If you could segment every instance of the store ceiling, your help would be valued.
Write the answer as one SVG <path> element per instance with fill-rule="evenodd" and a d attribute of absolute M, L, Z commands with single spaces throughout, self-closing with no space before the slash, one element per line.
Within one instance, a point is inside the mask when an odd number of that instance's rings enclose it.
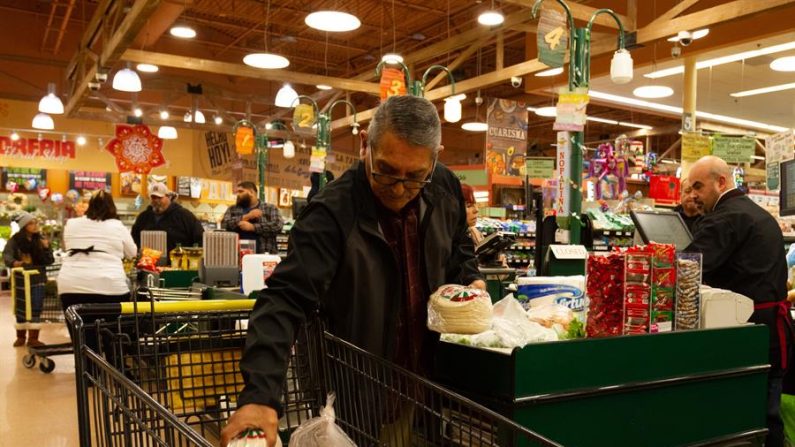
<path fill-rule="evenodd" d="M 550 103 L 549 89 L 566 82 L 563 76 L 551 79 L 526 76 L 523 88 L 512 88 L 505 70 L 497 72 L 497 33 L 476 23 L 477 14 L 491 5 L 491 1 L 453 0 L 338 0 L 334 1 L 254 0 L 0 0 L 0 97 L 37 100 L 45 93 L 47 82 L 57 82 L 59 95 L 79 85 L 84 71 L 89 73 L 96 56 L 78 50 L 86 32 L 96 23 L 92 18 L 96 10 L 107 11 L 91 48 L 95 54 L 110 53 L 110 69 L 117 70 L 136 52 L 150 58 L 156 53 L 165 58 L 188 57 L 196 63 L 164 65 L 158 74 L 142 74 L 144 91 L 136 95 L 113 91 L 107 82 L 97 93 L 84 89 L 81 101 L 74 101 L 76 117 L 122 121 L 135 101 L 145 109 L 145 119 L 156 122 L 158 109 L 167 105 L 175 116 L 196 104 L 207 110 L 219 110 L 231 121 L 250 113 L 259 122 L 286 115 L 273 105 L 274 95 L 283 82 L 254 78 L 242 69 L 206 71 L 205 61 L 227 62 L 243 68 L 242 57 L 249 52 L 267 49 L 290 58 L 289 73 L 376 82 L 373 70 L 380 55 L 394 49 L 405 56 L 418 74 L 431 64 L 461 62 L 454 71 L 457 80 L 470 87 L 463 117 L 475 115 L 474 98 L 479 87 L 484 96 L 513 98 L 535 106 Z M 791 29 L 791 25 L 777 23 L 795 14 L 794 0 L 697 0 L 586 0 L 571 3 L 581 15 L 600 7 L 609 7 L 626 16 L 634 3 L 637 12 L 638 38 L 645 46 L 632 51 L 640 72 L 655 59 L 659 68 L 668 64 L 670 46 L 663 39 L 678 30 L 665 28 L 712 22 L 732 22 L 713 26 L 710 36 L 686 50 L 701 57 L 709 44 L 727 48 L 754 37 L 762 29 L 765 35 Z M 746 65 L 743 77 L 713 68 L 711 79 L 704 80 L 705 72 L 700 74 L 699 105 L 725 111 L 760 121 L 792 126 L 792 112 L 782 104 L 765 103 L 764 98 L 745 98 L 735 104 L 722 97 L 735 86 L 761 83 L 768 74 Z M 511 23 L 501 29 L 504 45 L 502 66 L 527 74 L 541 68 L 533 63 L 536 20 L 531 18 L 528 7 L 533 0 L 503 0 L 495 2 Z M 359 16 L 363 27 L 351 32 L 327 35 L 304 25 L 304 16 L 322 7 L 341 9 Z M 662 129 L 677 125 L 679 118 L 628 107 L 594 105 L 589 108 L 589 113 L 603 118 L 647 124 Z M 597 76 L 606 72 L 616 30 L 596 24 L 593 49 L 601 48 L 602 56 L 594 55 L 594 88 L 628 94 L 628 89 L 609 90 Z M 542 142 L 550 140 L 549 120 L 530 115 L 530 138 Z M 322 105 L 330 99 L 347 97 L 342 90 L 319 93 L 312 84 L 295 85 L 299 93 L 313 95 Z M 198 31 L 197 39 L 183 40 L 169 36 L 168 29 L 175 23 L 188 23 Z M 610 124 L 589 123 L 589 140 L 628 130 Z M 360 111 L 374 107 L 378 101 L 371 93 L 347 92 Z M 694 5 L 666 23 L 654 24 L 652 20 L 677 5 Z M 188 95 L 187 84 L 202 84 L 203 96 Z M 116 42 L 111 36 L 127 29 L 141 30 Z M 125 24 L 124 18 L 138 12 L 141 20 Z M 664 80 L 673 84 L 681 82 L 681 74 Z M 678 105 L 682 98 L 675 96 L 666 100 Z M 73 69 L 82 56 L 86 64 Z M 448 81 L 442 81 L 435 87 L 444 87 Z M 644 83 L 637 75 L 635 85 Z M 177 119 L 174 124 L 188 126 Z"/>

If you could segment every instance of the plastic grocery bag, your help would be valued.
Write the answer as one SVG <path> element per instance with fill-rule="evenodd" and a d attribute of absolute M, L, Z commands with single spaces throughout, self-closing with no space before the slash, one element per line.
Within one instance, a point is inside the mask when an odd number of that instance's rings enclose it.
<path fill-rule="evenodd" d="M 313 418 L 301 424 L 290 437 L 290 447 L 357 447 L 354 443 L 346 434 L 335 422 L 335 412 L 333 406 L 335 399 L 335 393 L 329 393 L 325 407 L 321 408 L 319 417 Z"/>

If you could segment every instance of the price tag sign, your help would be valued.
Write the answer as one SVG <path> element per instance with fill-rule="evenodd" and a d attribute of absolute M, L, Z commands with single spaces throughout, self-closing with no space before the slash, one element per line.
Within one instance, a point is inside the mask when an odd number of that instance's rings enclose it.
<path fill-rule="evenodd" d="M 554 178 L 556 169 L 555 163 L 556 159 L 552 157 L 527 157 L 525 162 L 526 164 L 526 173 L 530 179 L 549 179 Z"/>
<path fill-rule="evenodd" d="M 556 259 L 586 259 L 587 255 L 587 251 L 585 247 L 581 245 L 550 245 L 550 248 Z"/>
<path fill-rule="evenodd" d="M 538 27 L 537 38 L 538 57 L 539 61 L 553 68 L 562 67 L 568 47 L 569 40 L 566 20 L 563 14 L 553 9 L 542 9 Z"/>
<path fill-rule="evenodd" d="M 755 152 L 756 142 L 756 138 L 746 137 L 732 137 L 714 136 L 712 143 L 712 151 L 713 155 L 718 156 L 728 163 L 750 163 Z"/>

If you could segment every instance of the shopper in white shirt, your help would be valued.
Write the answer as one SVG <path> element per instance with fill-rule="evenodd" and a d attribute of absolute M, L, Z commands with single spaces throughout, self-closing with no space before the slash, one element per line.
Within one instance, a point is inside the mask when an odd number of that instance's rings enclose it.
<path fill-rule="evenodd" d="M 64 311 L 71 305 L 90 303 L 109 303 L 129 301 L 130 291 L 122 261 L 126 257 L 134 257 L 138 251 L 129 231 L 118 218 L 116 208 L 111 194 L 101 190 L 91 197 L 85 216 L 68 220 L 64 229 L 64 244 L 67 254 L 64 258 L 57 281 L 59 294 Z M 92 339 L 85 342 L 89 347 L 93 346 Z"/>

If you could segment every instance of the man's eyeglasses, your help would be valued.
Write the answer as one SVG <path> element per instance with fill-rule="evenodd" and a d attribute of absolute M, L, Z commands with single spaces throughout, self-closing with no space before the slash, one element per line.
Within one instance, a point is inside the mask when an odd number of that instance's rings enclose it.
<path fill-rule="evenodd" d="M 374 168 L 372 151 L 372 147 L 369 151 L 369 161 L 371 170 L 371 174 L 375 182 L 384 186 L 393 186 L 399 183 L 403 184 L 404 188 L 411 190 L 421 189 L 431 183 L 432 178 L 437 162 L 437 157 L 434 156 L 433 164 L 431 169 L 425 180 L 418 180 L 414 179 L 397 177 L 376 172 Z"/>

